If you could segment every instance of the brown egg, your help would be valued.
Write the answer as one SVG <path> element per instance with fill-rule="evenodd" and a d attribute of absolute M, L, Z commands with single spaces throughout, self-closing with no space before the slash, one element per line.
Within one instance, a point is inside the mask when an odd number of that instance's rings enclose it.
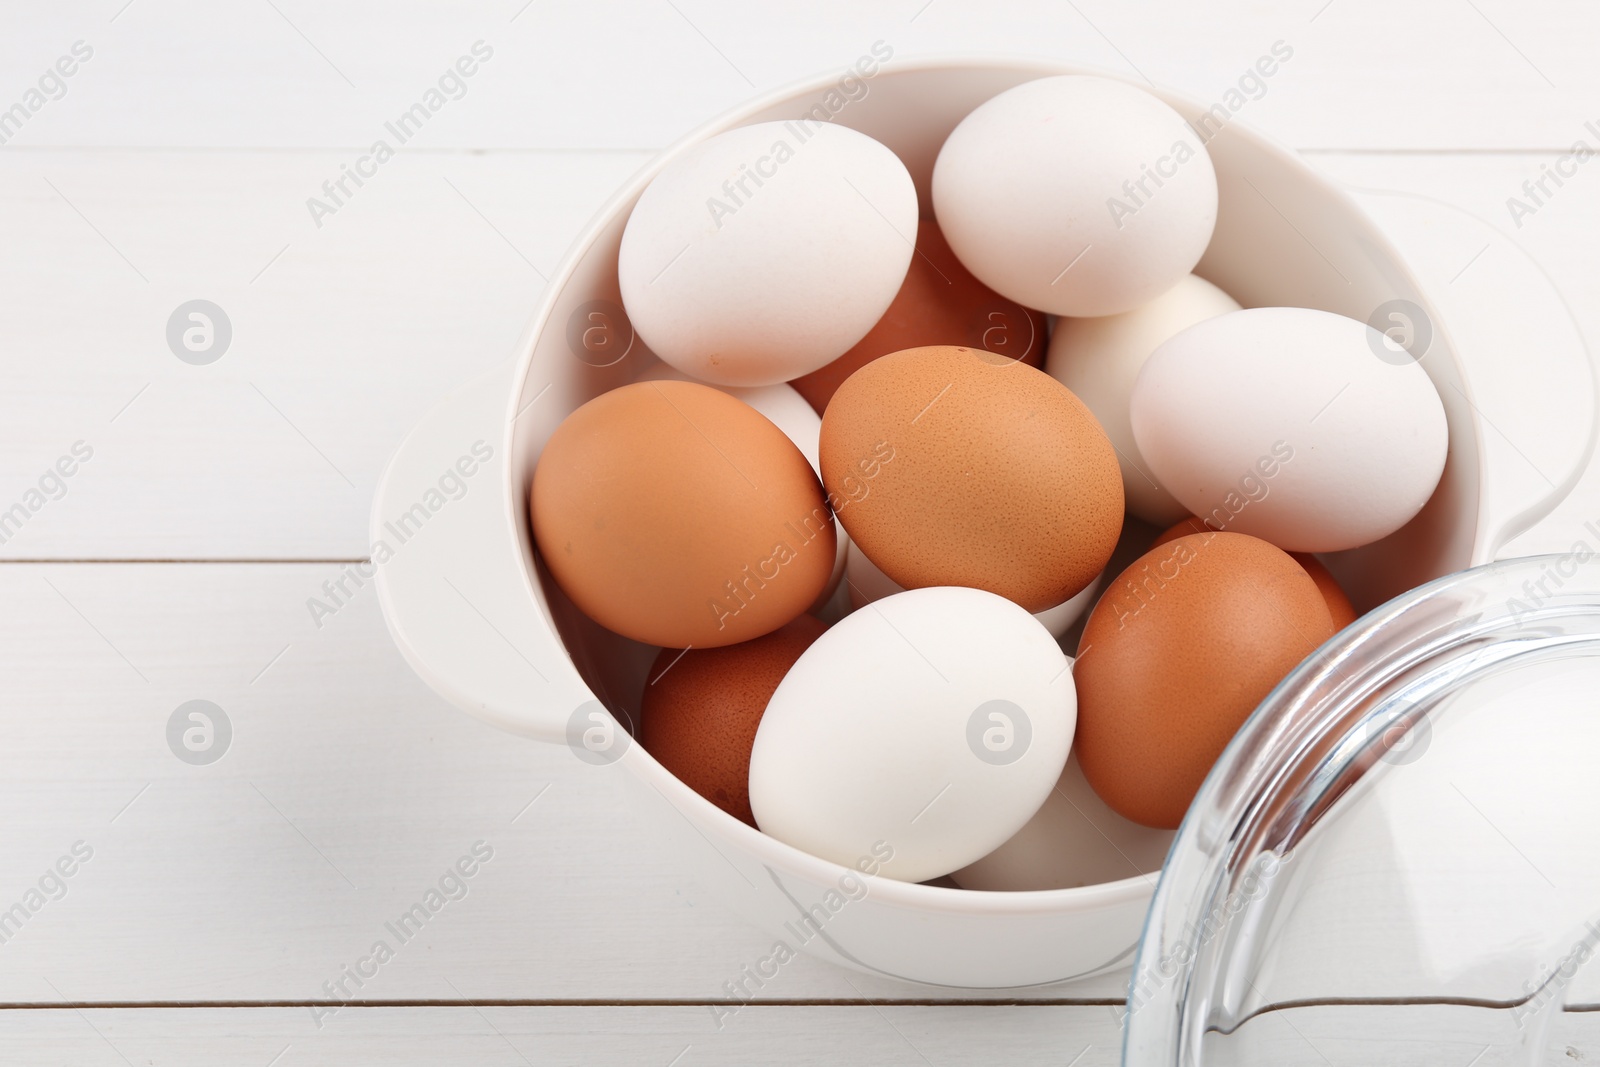
<path fill-rule="evenodd" d="M 984 286 L 958 261 L 933 219 L 922 220 L 919 224 L 914 255 L 902 286 L 885 314 L 860 342 L 834 362 L 790 382 L 820 415 L 841 383 L 859 368 L 882 355 L 917 347 L 940 345 L 958 345 L 990 351 L 1035 366 L 1041 366 L 1046 343 L 1046 321 L 1044 315 L 1011 302 Z"/>
<path fill-rule="evenodd" d="M 1176 523 L 1160 534 L 1151 544 L 1152 549 L 1162 546 L 1180 537 L 1198 533 L 1220 532 L 1207 525 L 1197 517 L 1190 516 Z"/>
<path fill-rule="evenodd" d="M 1357 619 L 1358 615 L 1349 599 L 1325 565 L 1312 553 L 1289 553 L 1293 559 L 1303 567 L 1316 584 L 1326 603 L 1336 630 L 1342 629 Z M 1191 516 L 1179 522 L 1161 534 L 1152 545 L 1153 549 L 1187 534 L 1210 531 L 1209 527 L 1196 517 Z"/>
<path fill-rule="evenodd" d="M 1096 605 L 1085 628 L 1073 672 L 1079 701 L 1074 747 L 1089 784 L 1114 811 L 1140 824 L 1174 829 L 1224 747 L 1266 694 L 1309 653 L 1335 632 L 1330 614 L 1315 583 L 1289 555 L 1264 541 L 1243 534 L 1212 532 L 1182 536 L 1147 552 L 1112 583 Z"/>
<path fill-rule="evenodd" d="M 698 382 L 658 381 L 632 384 L 600 395 L 577 409 L 556 429 L 539 458 L 530 493 L 533 531 L 540 554 L 560 587 L 582 611 L 606 628 L 644 643 L 676 648 L 726 646 L 774 631 L 809 608 L 831 577 L 837 539 L 831 516 L 810 463 L 780 429 L 742 401 Z"/>
<path fill-rule="evenodd" d="M 643 748 L 684 783 L 728 813 L 755 827 L 748 791 L 749 765 L 756 732 L 769 700 L 790 667 L 828 627 L 811 615 L 802 615 L 774 632 L 744 643 L 717 648 L 689 650 L 663 649 L 649 673 L 642 704 L 639 740 Z"/>
<path fill-rule="evenodd" d="M 1352 603 L 1327 567 L 1311 553 L 1290 553 L 1291 557 L 1307 572 L 1319 590 L 1330 613 L 1335 630 L 1340 630 L 1356 620 L 1358 615 Z"/>
<path fill-rule="evenodd" d="M 1036 369 L 981 350 L 940 346 L 891 353 L 855 372 L 836 393 L 822 420 L 820 460 L 830 503 L 856 545 L 890 578 L 904 588 L 951 585 L 988 589 L 1036 613 L 1066 601 L 1096 579 L 1115 547 L 1123 521 L 1123 491 L 1115 450 L 1086 406 L 1056 380 Z"/>

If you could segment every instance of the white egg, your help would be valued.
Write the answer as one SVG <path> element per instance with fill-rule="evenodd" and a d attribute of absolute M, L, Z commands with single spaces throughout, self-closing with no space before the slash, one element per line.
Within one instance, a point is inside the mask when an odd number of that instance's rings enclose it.
<path fill-rule="evenodd" d="M 851 609 L 857 611 L 868 604 L 905 591 L 870 560 L 852 541 L 849 545 L 845 573 Z M 1103 576 L 1097 577 L 1084 589 L 1063 603 L 1034 614 L 1035 618 L 1057 639 L 1061 638 L 1093 602 Z"/>
<path fill-rule="evenodd" d="M 771 697 L 757 732 L 750 764 L 750 799 L 759 828 L 776 839 L 851 868 L 862 858 L 893 850 L 881 873 L 898 880 L 921 881 L 946 874 L 988 854 L 1019 830 L 1042 805 L 1065 765 L 1076 722 L 1076 694 L 1066 658 L 1048 632 L 1021 607 L 995 594 L 969 588 L 933 587 L 894 594 L 846 617 L 821 636 L 795 663 Z"/>
<path fill-rule="evenodd" d="M 1165 292 L 1193 269 L 1209 243 L 1217 217 L 1217 184 L 1213 165 L 1200 138 L 1176 111 L 1153 95 L 1119 80 L 1071 74 L 1030 81 L 998 95 L 973 110 L 952 132 L 939 153 L 932 177 L 932 204 L 943 234 L 962 263 L 987 286 L 1021 304 L 1062 315 L 1093 316 L 1125 312 Z"/>
<path fill-rule="evenodd" d="M 668 164 L 644 190 L 628 219 L 619 250 L 618 275 L 623 304 L 639 337 L 663 360 L 696 379 L 718 384 L 752 386 L 789 381 L 831 362 L 861 339 L 885 312 L 904 279 L 913 251 L 918 219 L 916 192 L 904 164 L 884 145 L 849 128 L 801 119 L 742 126 L 693 145 Z"/>
<path fill-rule="evenodd" d="M 1144 877 L 1153 887 L 1175 832 L 1141 826 L 1116 814 L 1093 792 L 1073 755 L 1044 805 L 1020 831 L 989 855 L 949 875 L 963 889 L 998 891 L 1052 890 L 1113 882 L 1132 877 Z"/>
<path fill-rule="evenodd" d="M 749 405 L 777 426 L 799 448 L 821 480 L 819 452 L 821 420 L 809 403 L 792 387 L 784 382 L 772 385 L 748 387 L 712 386 Z M 851 543 L 841 524 L 836 524 L 836 558 L 831 576 L 822 593 L 808 610 L 815 614 L 828 603 L 845 573 L 848 548 Z M 664 363 L 656 362 L 635 376 L 634 382 L 667 380 L 694 381 L 690 376 Z"/>
<path fill-rule="evenodd" d="M 1147 358 L 1156 347 L 1180 331 L 1203 320 L 1240 309 L 1240 305 L 1214 284 L 1190 273 L 1164 293 L 1130 311 L 1102 317 L 1059 319 L 1052 333 L 1045 368 L 1089 407 L 1117 450 L 1127 510 L 1147 522 L 1166 528 L 1188 515 L 1188 509 L 1164 489 L 1141 458 L 1132 431 L 1129 410 L 1134 383 Z"/>
<path fill-rule="evenodd" d="M 1229 313 L 1194 325 L 1161 344 L 1146 362 L 1133 391 L 1130 419 L 1140 452 L 1161 483 L 1188 509 L 1214 527 L 1257 536 L 1291 552 L 1340 551 L 1379 540 L 1403 526 L 1424 506 L 1440 479 L 1449 446 L 1441 398 L 1421 366 L 1407 359 L 1397 363 L 1383 334 L 1360 321 L 1321 311 L 1299 308 L 1258 308 Z"/>

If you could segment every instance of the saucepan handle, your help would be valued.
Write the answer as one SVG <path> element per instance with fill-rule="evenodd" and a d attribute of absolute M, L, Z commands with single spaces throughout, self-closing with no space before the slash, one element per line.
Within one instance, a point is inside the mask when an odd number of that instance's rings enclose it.
<path fill-rule="evenodd" d="M 409 433 L 392 458 L 379 483 L 371 516 L 372 565 L 383 612 L 392 636 L 408 663 L 432 688 L 462 710 L 510 732 L 551 741 L 564 740 L 572 714 L 595 699 L 566 655 L 550 621 L 528 592 L 504 502 L 503 428 L 513 365 L 508 361 L 442 398 Z"/>
<path fill-rule="evenodd" d="M 1548 515 L 1574 489 L 1595 447 L 1597 419 L 1596 369 L 1587 344 L 1566 300 L 1551 277 L 1510 231 L 1459 208 L 1422 195 L 1357 189 L 1353 194 L 1399 247 L 1447 324 L 1464 369 L 1466 398 L 1478 423 L 1482 476 L 1474 565 L 1500 557 L 1507 543 Z M 1548 224 L 1535 218 L 1528 226 Z"/>

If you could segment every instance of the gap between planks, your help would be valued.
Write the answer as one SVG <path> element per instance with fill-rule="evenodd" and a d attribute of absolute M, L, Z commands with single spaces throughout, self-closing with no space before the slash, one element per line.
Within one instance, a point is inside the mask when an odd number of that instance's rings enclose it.
<path fill-rule="evenodd" d="M 432 997 L 341 1001 L 341 1007 L 357 1008 L 566 1007 L 700 1007 L 727 1006 L 728 998 L 706 998 L 555 998 L 533 999 L 504 998 L 440 999 Z M 790 998 L 786 999 L 760 999 L 743 1002 L 745 1007 L 885 1007 L 900 1006 L 977 1007 L 1122 1007 L 1126 1001 L 1118 998 L 1043 998 L 1037 999 L 985 998 Z M 327 1008 L 328 1000 L 268 1000 L 7 1002 L 0 1003 L 0 1011 L 138 1009 Z"/>
<path fill-rule="evenodd" d="M 28 557 L 0 558 L 0 565 L 50 565 L 61 564 L 84 565 L 129 564 L 262 564 L 285 565 L 330 564 L 371 564 L 371 557 L 311 557 L 307 558 L 289 557 L 259 558 L 249 557 L 181 558 L 135 557 L 71 558 Z"/>
<path fill-rule="evenodd" d="M 568 1007 L 593 1008 L 707 1007 L 727 1005 L 727 998 L 476 998 L 470 999 L 400 998 L 341 1001 L 341 1006 L 357 1008 Z M 752 1007 L 1123 1007 L 1124 998 L 782 998 L 750 1000 L 743 1005 Z M 308 1008 L 328 1006 L 327 1000 L 267 1000 L 0 1002 L 0 1011 L 148 1009 Z M 1458 997 L 1334 998 L 1304 998 L 1263 1006 L 1240 1020 L 1238 1025 L 1270 1013 L 1319 1007 L 1462 1007 L 1501 1011 L 1525 1003 L 1527 999 L 1504 1001 Z M 1600 1003 L 1563 1006 L 1563 1012 L 1574 1014 L 1600 1013 Z"/>
<path fill-rule="evenodd" d="M 37 154 L 65 153 L 150 154 L 188 154 L 337 155 L 365 152 L 366 147 L 337 145 L 317 146 L 94 145 L 7 145 L 6 152 Z M 1500 157 L 1564 155 L 1573 149 L 1568 145 L 1438 147 L 1310 146 L 1295 147 L 1294 151 L 1309 155 L 1395 156 L 1475 156 Z M 604 155 L 656 155 L 671 146 L 664 144 L 659 146 L 591 146 L 459 147 L 407 148 L 407 154 L 424 156 L 550 155 L 557 156 Z"/>

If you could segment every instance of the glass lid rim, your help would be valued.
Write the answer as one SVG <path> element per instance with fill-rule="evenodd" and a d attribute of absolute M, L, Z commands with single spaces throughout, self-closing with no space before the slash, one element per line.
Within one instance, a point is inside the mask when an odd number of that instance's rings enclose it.
<path fill-rule="evenodd" d="M 1308 812 L 1306 790 L 1327 787 L 1328 775 L 1290 775 L 1312 759 L 1333 759 L 1333 750 L 1343 750 L 1348 764 L 1354 739 L 1368 752 L 1375 732 L 1390 729 L 1398 712 L 1386 696 L 1360 714 L 1351 710 L 1414 667 L 1437 675 L 1466 654 L 1469 644 L 1502 654 L 1484 669 L 1493 672 L 1551 644 L 1556 622 L 1589 616 L 1586 643 L 1600 644 L 1600 555 L 1581 542 L 1565 553 L 1508 558 L 1443 576 L 1390 600 L 1345 628 L 1312 653 L 1262 700 L 1226 747 L 1199 790 L 1175 836 L 1150 904 L 1132 972 L 1124 1024 L 1123 1063 L 1142 1065 L 1187 1063 L 1196 1050 L 1188 1047 L 1189 999 L 1202 953 L 1186 944 L 1229 881 L 1273 850 L 1256 847 L 1288 812 Z M 1464 615 L 1440 610 L 1469 597 L 1479 611 Z M 1454 684 L 1467 689 L 1485 675 L 1482 670 L 1455 678 Z"/>

